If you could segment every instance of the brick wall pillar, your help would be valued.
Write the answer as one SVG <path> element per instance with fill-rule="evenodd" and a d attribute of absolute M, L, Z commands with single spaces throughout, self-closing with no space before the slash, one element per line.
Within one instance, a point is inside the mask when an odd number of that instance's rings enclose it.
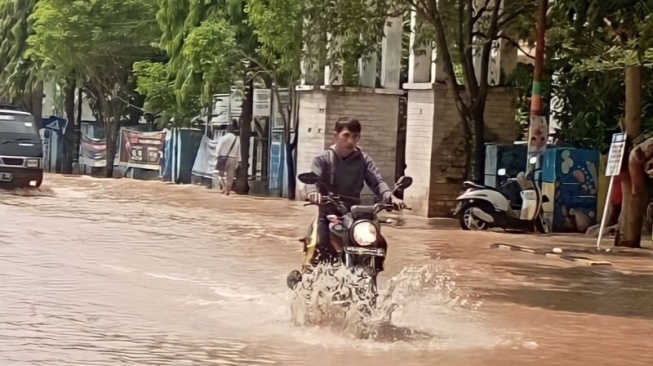
<path fill-rule="evenodd" d="M 406 175 L 414 177 L 414 185 L 405 192 L 405 202 L 414 209 L 413 214 L 425 217 L 450 217 L 456 203 L 455 199 L 461 191 L 463 178 L 465 159 L 461 122 L 453 99 L 447 87 L 440 84 L 412 84 L 408 94 L 408 112 L 406 146 Z M 490 90 L 485 110 L 486 142 L 513 142 L 516 137 L 514 125 L 515 103 L 515 94 L 510 88 L 496 87 Z"/>
<path fill-rule="evenodd" d="M 343 117 L 354 117 L 360 120 L 362 125 L 362 136 L 360 145 L 364 151 L 374 158 L 388 184 L 392 186 L 395 176 L 399 105 L 399 100 L 404 94 L 402 90 L 384 89 L 339 88 L 330 90 L 316 89 L 299 91 L 299 128 L 297 159 L 297 174 L 309 171 L 313 159 L 332 143 L 331 133 L 338 118 Z M 297 198 L 302 200 L 305 196 L 305 189 L 301 182 L 297 182 Z M 371 195 L 367 187 L 363 193 L 366 199 L 370 199 Z"/>

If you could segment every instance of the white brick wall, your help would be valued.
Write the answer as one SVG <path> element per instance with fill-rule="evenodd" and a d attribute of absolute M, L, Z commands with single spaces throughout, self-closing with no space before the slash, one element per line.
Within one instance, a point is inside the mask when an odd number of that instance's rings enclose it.
<path fill-rule="evenodd" d="M 345 117 L 354 117 L 360 120 L 363 128 L 360 145 L 375 160 L 388 184 L 392 186 L 395 175 L 397 134 L 398 126 L 399 101 L 400 95 L 378 94 L 370 92 L 316 91 L 306 91 L 300 93 L 299 117 L 298 164 L 298 173 L 309 170 L 312 159 L 332 143 L 331 133 L 338 118 Z M 304 198 L 303 188 L 298 184 L 298 198 Z M 371 192 L 366 188 L 363 193 L 364 198 L 371 199 Z M 320 109 L 324 109 L 325 113 L 321 113 Z"/>
<path fill-rule="evenodd" d="M 325 128 L 327 96 L 325 92 L 319 91 L 299 92 L 299 112 L 297 166 L 297 174 L 299 174 L 310 171 L 313 158 L 321 153 L 324 149 L 327 140 L 327 136 Z M 297 182 L 297 199 L 304 199 L 305 195 L 305 187 L 301 182 Z"/>
<path fill-rule="evenodd" d="M 404 199 L 407 205 L 413 209 L 413 213 L 420 216 L 428 216 L 428 201 L 430 185 L 431 155 L 433 140 L 433 125 L 434 117 L 433 90 L 411 90 L 408 94 L 406 143 L 406 175 L 414 179 L 413 185 L 404 194 Z"/>

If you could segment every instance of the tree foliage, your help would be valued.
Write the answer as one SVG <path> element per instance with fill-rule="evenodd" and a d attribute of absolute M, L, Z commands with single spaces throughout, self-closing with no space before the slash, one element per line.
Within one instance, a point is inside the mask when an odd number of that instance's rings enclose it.
<path fill-rule="evenodd" d="M 158 39 L 159 30 L 154 19 L 158 6 L 156 0 L 101 0 L 79 1 L 57 0 L 39 0 L 29 19 L 33 27 L 33 32 L 28 39 L 29 48 L 26 53 L 27 57 L 37 63 L 43 71 L 60 78 L 77 80 L 91 96 L 95 113 L 98 120 L 104 123 L 107 136 L 107 174 L 112 175 L 113 161 L 118 128 L 132 95 L 131 85 L 132 69 L 135 62 L 151 58 L 155 51 L 151 44 Z"/>
<path fill-rule="evenodd" d="M 16 104 L 20 101 L 24 102 L 31 98 L 30 93 L 37 83 L 36 78 L 37 65 L 24 56 L 27 49 L 27 40 L 32 31 L 31 25 L 28 19 L 33 10 L 37 0 L 5 0 L 0 3 L 0 36 L 2 40 L 0 44 L 0 80 L 4 81 L 0 89 L 0 98 L 6 98 L 10 102 Z M 34 113 L 40 115 L 41 111 L 40 107 L 35 110 L 29 109 Z M 40 105 L 40 99 L 36 100 Z"/>
<path fill-rule="evenodd" d="M 566 52 L 572 55 L 583 55 L 575 58 L 572 64 L 576 72 L 625 72 L 623 85 L 624 95 L 624 116 L 622 126 L 627 136 L 629 145 L 633 146 L 642 129 L 642 76 L 651 65 L 651 58 L 653 54 L 649 49 L 651 39 L 653 0 L 621 0 L 580 2 L 568 0 L 555 2 L 554 8 L 558 15 L 569 28 L 557 30 L 563 35 L 567 36 L 568 41 L 562 43 Z M 648 187 L 641 189 L 646 179 L 642 166 L 636 161 L 639 157 L 632 154 L 628 150 L 621 172 L 623 199 L 623 209 L 620 216 L 618 232 L 615 238 L 615 245 L 639 247 L 641 239 L 641 231 L 643 220 L 650 194 Z"/>
<path fill-rule="evenodd" d="M 473 162 L 475 179 L 483 179 L 485 147 L 485 127 L 484 112 L 490 85 L 488 81 L 490 60 L 494 41 L 508 36 L 509 31 L 515 29 L 528 18 L 534 24 L 533 19 L 537 2 L 533 0 L 520 1 L 500 0 L 477 0 L 473 1 L 461 0 L 400 0 L 400 3 L 409 4 L 420 19 L 430 27 L 439 54 L 442 60 L 445 77 L 445 82 L 454 98 L 461 121 L 463 136 L 461 143 L 465 146 L 467 171 L 464 178 L 468 175 Z M 464 88 L 460 89 L 456 75 L 456 64 L 461 64 Z M 478 52 L 480 56 L 479 71 L 475 67 L 475 58 Z"/>
<path fill-rule="evenodd" d="M 154 74 L 168 80 L 173 80 L 172 89 L 176 102 L 176 109 L 186 110 L 188 105 L 193 105 L 199 96 L 202 106 L 208 106 L 213 95 L 220 90 L 227 90 L 233 82 L 242 78 L 243 68 L 238 50 L 254 48 L 251 32 L 244 23 L 243 0 L 223 0 L 183 2 L 172 0 L 159 0 L 160 8 L 157 14 L 158 23 L 162 32 L 160 47 L 165 50 L 169 58 L 167 65 L 167 75 Z"/>

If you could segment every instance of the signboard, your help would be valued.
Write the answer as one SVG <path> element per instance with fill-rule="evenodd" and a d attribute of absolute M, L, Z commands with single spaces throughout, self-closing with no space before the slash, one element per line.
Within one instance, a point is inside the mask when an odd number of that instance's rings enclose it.
<path fill-rule="evenodd" d="M 611 200 L 615 179 L 614 177 L 620 174 L 622 162 L 624 156 L 626 144 L 626 133 L 614 133 L 612 139 L 605 174 L 611 179 L 608 187 L 607 196 L 604 207 L 596 245 L 598 250 L 600 250 L 600 246 L 603 235 L 603 231 L 605 227 Z"/>
<path fill-rule="evenodd" d="M 230 94 L 215 94 L 213 100 L 213 109 L 211 119 L 211 125 L 227 125 L 230 121 L 229 112 Z"/>
<path fill-rule="evenodd" d="M 253 117 L 271 117 L 271 89 L 254 89 L 253 112 Z"/>
<path fill-rule="evenodd" d="M 277 99 L 275 94 L 274 100 L 273 109 L 274 110 L 272 128 L 275 129 L 284 129 L 284 123 L 282 113 L 286 113 L 290 103 L 290 94 L 288 90 L 280 90 L 279 93 L 280 100 Z M 289 118 L 291 116 L 286 116 Z"/>
<path fill-rule="evenodd" d="M 234 119 L 239 121 L 242 113 L 243 95 L 242 91 L 237 88 L 239 87 L 233 86 L 231 88 L 231 92 L 229 100 L 229 117 L 232 121 Z"/>
<path fill-rule="evenodd" d="M 152 170 L 160 170 L 161 157 L 164 146 L 166 132 L 143 132 L 126 128 L 122 128 L 120 132 L 120 142 L 119 165 L 124 166 Z"/>
<path fill-rule="evenodd" d="M 623 157 L 625 151 L 626 143 L 626 137 L 625 133 L 615 133 L 613 135 L 611 144 L 608 156 L 606 170 L 605 175 L 609 177 L 616 176 L 620 174 Z"/>

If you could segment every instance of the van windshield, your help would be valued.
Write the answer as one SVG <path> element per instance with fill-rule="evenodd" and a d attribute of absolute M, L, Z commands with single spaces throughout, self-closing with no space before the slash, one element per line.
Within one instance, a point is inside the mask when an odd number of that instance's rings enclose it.
<path fill-rule="evenodd" d="M 3 113 L 0 112 L 0 133 L 27 134 L 38 134 L 37 130 L 34 123 L 34 118 L 30 115 L 26 115 Z"/>

